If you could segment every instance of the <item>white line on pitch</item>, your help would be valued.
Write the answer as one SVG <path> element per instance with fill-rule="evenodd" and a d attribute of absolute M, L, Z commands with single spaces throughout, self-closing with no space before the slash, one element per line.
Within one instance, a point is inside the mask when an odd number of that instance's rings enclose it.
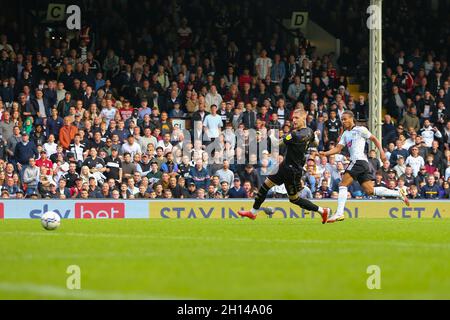
<path fill-rule="evenodd" d="M 184 298 L 165 296 L 157 296 L 134 293 L 106 291 L 86 290 L 83 289 L 79 290 L 69 290 L 61 287 L 46 285 L 42 285 L 31 283 L 20 283 L 0 282 L 0 292 L 4 292 L 24 294 L 33 294 L 45 298 L 50 298 L 54 297 L 62 299 L 70 299 L 109 300 L 180 300 L 178 299 L 186 300 Z"/>
<path fill-rule="evenodd" d="M 28 232 L 16 231 L 14 232 L 0 232 L 0 235 L 14 235 L 33 236 L 62 237 L 66 236 L 75 237 L 100 238 L 143 239 L 170 240 L 187 241 L 185 240 L 200 241 L 223 241 L 246 242 L 259 243 L 257 242 L 270 243 L 287 243 L 310 244 L 336 244 L 336 240 L 314 239 L 276 239 L 272 238 L 268 239 L 256 238 L 230 238 L 208 237 L 176 236 L 150 235 L 136 234 L 95 233 L 79 233 L 71 232 L 65 233 L 51 232 Z M 388 241 L 366 240 L 362 239 L 356 240 L 348 240 L 342 239 L 337 241 L 341 244 L 356 245 L 377 245 L 382 246 L 389 245 L 402 247 L 429 248 L 450 249 L 450 243 L 426 243 L 399 241 Z"/>

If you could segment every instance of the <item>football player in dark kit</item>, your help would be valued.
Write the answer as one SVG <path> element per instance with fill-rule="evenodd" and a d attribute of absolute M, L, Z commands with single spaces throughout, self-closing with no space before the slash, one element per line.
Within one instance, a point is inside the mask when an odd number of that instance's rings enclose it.
<path fill-rule="evenodd" d="M 251 211 L 238 211 L 239 215 L 243 217 L 247 217 L 253 220 L 256 219 L 258 211 L 263 210 L 268 216 L 274 213 L 272 208 L 260 208 L 265 200 L 269 190 L 274 186 L 284 184 L 288 193 L 290 202 L 297 205 L 306 210 L 314 212 L 319 212 L 322 218 L 322 223 L 326 223 L 328 216 L 332 211 L 328 208 L 321 208 L 308 200 L 300 198 L 299 193 L 301 190 L 301 181 L 303 170 L 306 160 L 305 155 L 310 147 L 314 147 L 318 145 L 318 139 L 313 131 L 306 126 L 306 112 L 298 109 L 294 111 L 292 123 L 294 128 L 292 132 L 280 140 L 280 144 L 285 144 L 287 148 L 285 159 L 279 166 L 277 173 L 269 176 L 263 184 L 256 195 L 253 207 Z"/>

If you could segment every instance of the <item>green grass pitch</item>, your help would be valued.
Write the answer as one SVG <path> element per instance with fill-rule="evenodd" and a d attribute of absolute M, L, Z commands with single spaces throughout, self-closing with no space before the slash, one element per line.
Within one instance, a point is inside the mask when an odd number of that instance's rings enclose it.
<path fill-rule="evenodd" d="M 57 231 L 45 231 L 38 220 L 0 220 L 0 299 L 318 299 L 450 299 L 450 220 L 416 219 L 356 219 L 330 225 L 321 225 L 317 219 L 285 220 L 267 219 L 262 216 L 255 221 L 240 220 L 64 220 Z M 66 286 L 69 265 L 79 265 L 81 272 L 81 290 L 68 290 Z M 372 264 L 380 267 L 381 290 L 369 290 L 366 283 L 369 276 L 366 269 Z"/>

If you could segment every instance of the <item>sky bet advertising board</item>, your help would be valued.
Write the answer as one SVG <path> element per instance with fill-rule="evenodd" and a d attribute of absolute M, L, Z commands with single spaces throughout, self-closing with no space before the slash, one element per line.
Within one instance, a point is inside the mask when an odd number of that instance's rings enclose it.
<path fill-rule="evenodd" d="M 0 219 L 40 219 L 41 215 L 48 211 L 54 211 L 64 219 L 242 219 L 236 214 L 239 210 L 251 208 L 253 202 L 246 200 L 210 200 L 202 201 L 190 200 L 154 201 L 142 200 L 116 201 L 107 200 L 99 201 L 59 200 L 5 200 L 0 203 Z M 348 201 L 345 211 L 346 218 L 351 219 L 377 218 L 394 219 L 443 219 L 450 218 L 450 201 L 426 201 L 412 202 L 411 207 L 406 207 L 399 201 Z M 285 200 L 266 201 L 265 206 L 275 208 L 275 213 L 271 219 L 319 219 L 319 216 L 301 209 Z M 337 206 L 337 201 L 316 201 L 320 206 L 333 208 Z M 262 213 L 259 218 L 268 218 Z"/>

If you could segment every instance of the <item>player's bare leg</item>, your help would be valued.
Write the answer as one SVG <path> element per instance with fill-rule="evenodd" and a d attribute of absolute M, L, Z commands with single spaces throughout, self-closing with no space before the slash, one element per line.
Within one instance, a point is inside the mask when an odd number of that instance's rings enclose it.
<path fill-rule="evenodd" d="M 339 188 L 338 202 L 338 206 L 335 214 L 329 219 L 328 219 L 327 223 L 333 223 L 337 222 L 344 221 L 344 213 L 345 205 L 347 200 L 348 188 L 353 182 L 353 178 L 352 177 L 349 173 L 345 173 L 342 181 Z"/>
<path fill-rule="evenodd" d="M 276 185 L 276 184 L 271 181 L 270 179 L 266 179 L 265 181 L 260 188 L 255 198 L 253 208 L 249 211 L 238 211 L 238 214 L 242 217 L 246 217 L 250 219 L 255 220 L 257 216 L 258 211 L 262 210 L 263 211 L 268 215 L 272 215 L 274 211 L 273 210 L 272 208 L 265 208 L 261 209 L 261 206 L 265 200 L 267 196 L 269 190 Z"/>
<path fill-rule="evenodd" d="M 384 187 L 374 187 L 374 185 L 373 181 L 367 181 L 362 184 L 362 187 L 365 193 L 369 195 L 373 195 L 382 197 L 393 198 L 398 198 L 402 200 L 405 204 L 405 205 L 409 207 L 410 203 L 406 193 L 403 189 L 398 190 L 394 190 L 388 189 Z"/>

